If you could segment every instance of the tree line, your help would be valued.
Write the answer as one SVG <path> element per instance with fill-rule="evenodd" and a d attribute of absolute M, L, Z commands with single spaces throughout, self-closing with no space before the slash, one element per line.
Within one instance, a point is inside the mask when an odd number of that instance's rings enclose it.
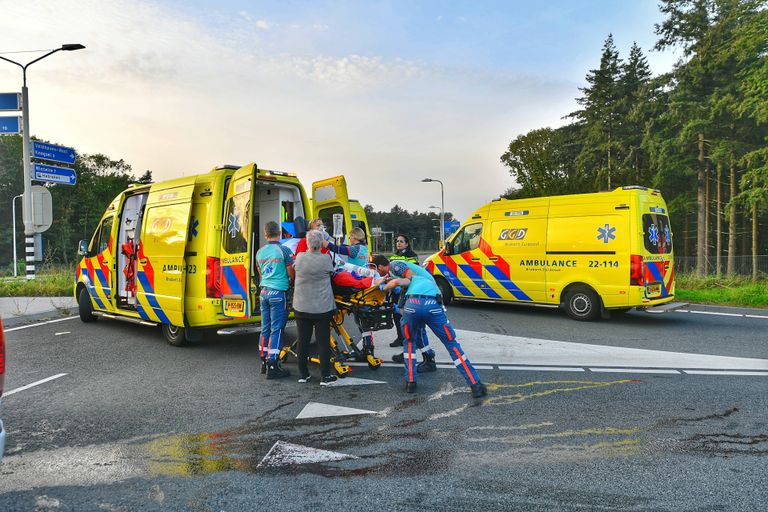
<path fill-rule="evenodd" d="M 440 237 L 439 230 L 439 214 L 432 212 L 420 212 L 416 211 L 410 212 L 397 205 L 391 208 L 389 212 L 381 211 L 375 211 L 371 205 L 365 205 L 364 209 L 370 227 L 379 227 L 384 232 L 389 232 L 395 235 L 404 234 L 411 239 L 412 249 L 416 251 L 430 251 L 437 250 Z M 392 236 L 385 236 L 376 241 L 376 248 L 380 251 L 386 253 L 392 250 Z M 451 220 L 454 216 L 449 212 L 445 212 L 445 221 Z"/>
<path fill-rule="evenodd" d="M 661 190 L 668 204 L 676 241 L 676 255 L 696 258 L 696 273 L 735 273 L 737 255 L 752 255 L 752 278 L 758 277 L 758 256 L 768 237 L 759 227 L 768 223 L 768 13 L 765 0 L 660 0 L 663 21 L 655 26 L 657 52 L 679 47 L 682 55 L 670 72 L 653 77 L 642 49 L 634 43 L 625 60 L 621 57 L 610 34 L 604 43 L 598 68 L 589 71 L 577 102 L 580 109 L 565 116 L 569 123 L 559 128 L 537 128 L 513 139 L 501 159 L 519 185 L 505 192 L 503 197 L 516 198 L 610 190 L 623 185 L 643 185 Z"/>

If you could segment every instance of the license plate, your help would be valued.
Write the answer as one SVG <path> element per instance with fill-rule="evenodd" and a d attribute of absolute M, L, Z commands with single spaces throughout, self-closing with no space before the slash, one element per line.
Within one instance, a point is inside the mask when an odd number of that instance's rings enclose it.
<path fill-rule="evenodd" d="M 649 296 L 657 296 L 661 294 L 661 284 L 657 283 L 658 284 L 650 284 L 646 286 L 646 295 Z"/>
<path fill-rule="evenodd" d="M 230 316 L 237 317 L 241 317 L 245 316 L 245 300 L 239 299 L 224 299 L 223 307 L 225 315 Z"/>

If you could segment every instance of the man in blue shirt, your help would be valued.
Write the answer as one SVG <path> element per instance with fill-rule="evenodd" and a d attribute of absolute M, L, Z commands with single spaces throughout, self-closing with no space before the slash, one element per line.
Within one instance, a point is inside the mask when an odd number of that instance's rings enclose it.
<path fill-rule="evenodd" d="M 280 244 L 281 228 L 275 221 L 269 221 L 264 228 L 264 233 L 268 243 L 259 249 L 255 256 L 258 264 L 257 270 L 260 276 L 260 288 L 261 327 L 260 348 L 262 363 L 262 373 L 266 373 L 266 379 L 275 379 L 288 377 L 290 372 L 281 368 L 279 364 L 280 344 L 280 338 L 287 319 L 287 298 L 286 294 L 294 278 L 293 257 L 289 249 Z"/>
<path fill-rule="evenodd" d="M 487 394 L 487 390 L 457 341 L 455 332 L 447 318 L 444 307 L 438 300 L 440 291 L 432 275 L 418 265 L 400 260 L 390 262 L 389 271 L 394 278 L 385 285 L 384 289 L 392 289 L 398 286 L 406 288 L 405 293 L 406 302 L 402 312 L 404 333 L 406 341 L 404 345 L 404 356 L 406 380 L 406 392 L 413 393 L 416 388 L 416 377 L 417 373 L 414 362 L 414 337 L 426 324 L 446 347 L 455 365 L 470 386 L 473 397 L 479 398 Z"/>

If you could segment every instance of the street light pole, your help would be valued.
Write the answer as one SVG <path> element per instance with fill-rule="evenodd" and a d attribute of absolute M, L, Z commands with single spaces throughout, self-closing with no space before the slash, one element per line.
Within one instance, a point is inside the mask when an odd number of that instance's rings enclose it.
<path fill-rule="evenodd" d="M 440 184 L 441 190 L 441 203 L 440 226 L 441 249 L 445 247 L 445 241 L 444 218 L 445 211 L 444 204 L 444 187 L 442 181 L 435 179 L 428 178 L 424 178 L 421 182 L 436 182 Z"/>
<path fill-rule="evenodd" d="M 31 176 L 30 132 L 29 123 L 29 104 L 26 71 L 29 66 L 59 51 L 70 51 L 84 49 L 82 44 L 65 44 L 58 48 L 50 51 L 42 56 L 27 63 L 22 64 L 0 55 L 0 59 L 16 65 L 22 68 L 23 75 L 22 98 L 22 126 L 23 148 L 24 188 L 22 206 L 25 238 L 26 268 L 26 279 L 35 279 L 34 252 L 34 231 L 32 207 Z"/>

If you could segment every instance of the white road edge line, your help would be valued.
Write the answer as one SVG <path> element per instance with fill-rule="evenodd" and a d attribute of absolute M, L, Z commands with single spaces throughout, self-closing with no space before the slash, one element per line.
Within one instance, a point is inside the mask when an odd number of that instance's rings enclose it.
<path fill-rule="evenodd" d="M 32 383 L 15 389 L 3 394 L 3 396 L 9 396 L 13 394 L 33 387 L 55 379 L 68 375 L 69 374 L 61 373 Z"/>
<path fill-rule="evenodd" d="M 501 366 L 497 366 L 499 370 L 518 370 L 541 371 L 552 371 L 575 372 L 585 372 L 584 368 L 576 367 L 549 367 L 543 366 L 539 367 L 531 366 Z"/>
<path fill-rule="evenodd" d="M 24 329 L 54 323 L 60 322 L 77 318 L 80 316 L 74 316 L 58 319 L 42 322 L 34 324 L 25 325 L 17 327 L 5 329 L 5 333 Z"/>
<path fill-rule="evenodd" d="M 709 370 L 683 370 L 684 373 L 694 375 L 717 375 L 750 376 L 768 376 L 768 372 L 742 371 L 735 371 L 731 370 L 727 371 Z"/>
<path fill-rule="evenodd" d="M 658 374 L 675 374 L 680 375 L 680 371 L 673 369 L 652 369 L 630 368 L 597 368 L 589 367 L 590 371 L 597 373 L 635 373 Z"/>
<path fill-rule="evenodd" d="M 719 312 L 699 311 L 695 311 L 691 310 L 690 313 L 697 314 L 711 315 L 718 316 L 740 317 L 744 317 L 745 315 L 744 314 L 728 313 Z"/>

